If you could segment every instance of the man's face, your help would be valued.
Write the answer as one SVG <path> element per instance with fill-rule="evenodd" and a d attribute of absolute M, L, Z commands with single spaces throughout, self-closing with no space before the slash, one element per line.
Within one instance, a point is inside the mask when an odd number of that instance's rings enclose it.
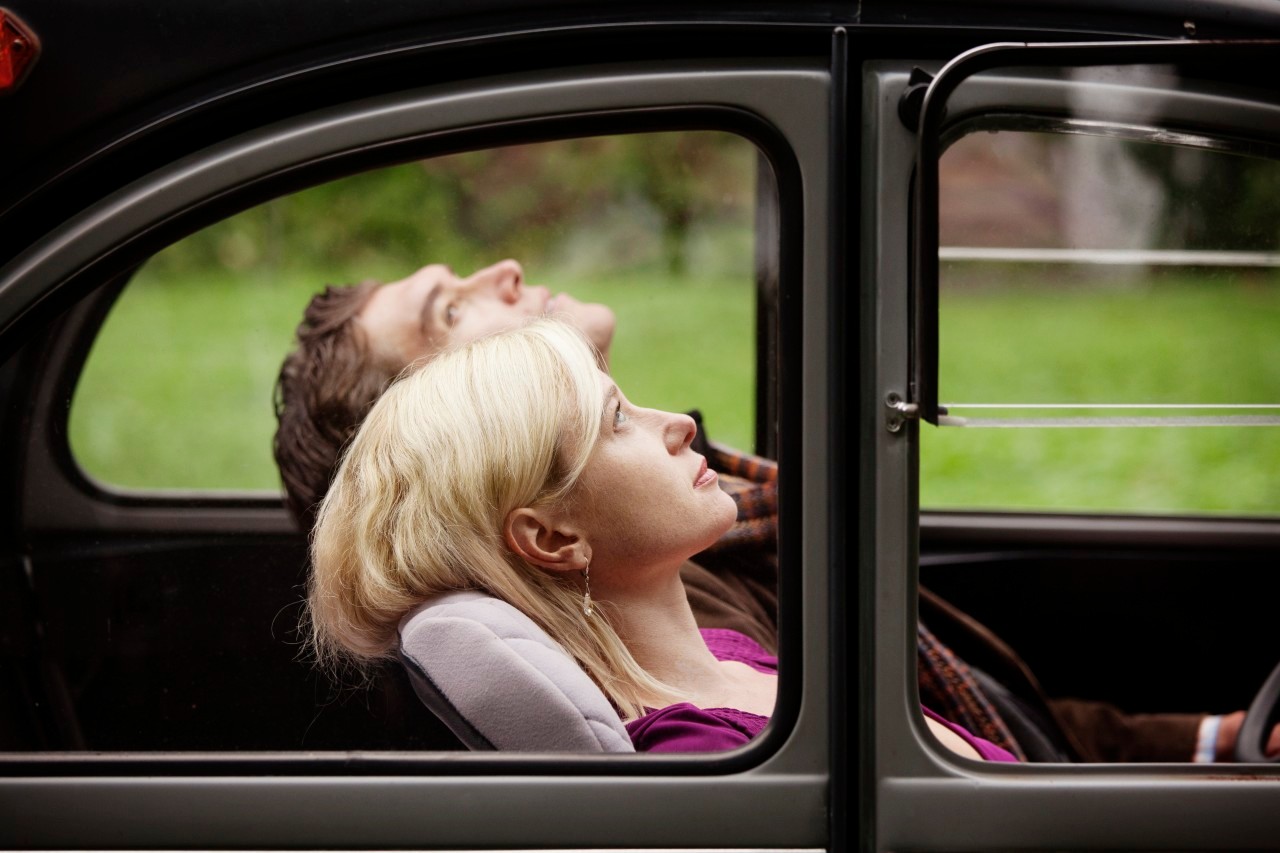
<path fill-rule="evenodd" d="M 545 286 L 526 285 L 520 264 L 513 260 L 505 260 L 461 278 L 445 265 L 428 265 L 403 280 L 379 286 L 356 318 L 364 329 L 377 358 L 395 371 L 420 358 L 429 356 L 450 345 L 465 342 L 518 325 L 527 318 L 547 314 L 561 315 L 579 327 L 607 359 L 615 325 L 614 313 L 604 304 L 582 303 L 563 293 L 552 295 Z"/>

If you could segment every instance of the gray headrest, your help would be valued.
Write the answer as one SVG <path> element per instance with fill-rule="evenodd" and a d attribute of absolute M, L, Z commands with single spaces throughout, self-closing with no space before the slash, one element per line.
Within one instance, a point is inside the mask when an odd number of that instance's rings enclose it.
<path fill-rule="evenodd" d="M 595 752 L 631 752 L 635 750 L 615 709 L 577 663 L 529 618 L 505 602 L 478 591 L 451 592 L 433 598 L 408 613 L 400 622 L 400 656 L 421 699 L 469 748 L 528 751 Z"/>

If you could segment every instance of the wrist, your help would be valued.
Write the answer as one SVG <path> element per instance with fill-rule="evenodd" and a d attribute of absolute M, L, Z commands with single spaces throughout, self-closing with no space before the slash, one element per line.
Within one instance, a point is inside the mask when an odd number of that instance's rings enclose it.
<path fill-rule="evenodd" d="M 1198 728 L 1196 743 L 1192 760 L 1196 763 L 1213 763 L 1217 758 L 1217 749 L 1222 720 L 1222 715 L 1206 715 L 1201 721 Z"/>

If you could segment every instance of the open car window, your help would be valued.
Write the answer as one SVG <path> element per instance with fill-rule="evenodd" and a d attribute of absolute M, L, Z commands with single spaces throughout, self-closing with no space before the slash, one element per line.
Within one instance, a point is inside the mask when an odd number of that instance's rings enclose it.
<path fill-rule="evenodd" d="M 402 280 L 428 264 L 446 264 L 463 277 L 509 257 L 522 265 L 525 285 L 612 307 L 619 320 L 611 361 L 616 377 L 635 400 L 660 409 L 701 411 L 705 432 L 715 440 L 751 453 L 756 442 L 756 180 L 762 157 L 752 143 L 734 133 L 683 131 L 573 139 L 449 155 L 368 172 L 278 198 L 217 223 L 160 252 L 137 271 L 117 299 L 97 336 L 76 387 L 68 427 L 72 455 L 90 478 L 109 488 L 142 491 L 276 491 L 280 482 L 271 454 L 273 385 L 308 300 L 325 286 Z"/>

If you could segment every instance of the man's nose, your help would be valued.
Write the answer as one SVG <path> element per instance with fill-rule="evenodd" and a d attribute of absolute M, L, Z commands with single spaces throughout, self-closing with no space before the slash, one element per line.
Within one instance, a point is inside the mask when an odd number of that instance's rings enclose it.
<path fill-rule="evenodd" d="M 476 272 L 467 280 L 466 285 L 472 289 L 492 288 L 499 298 L 508 303 L 515 303 L 520 297 L 524 279 L 522 266 L 514 259 L 506 259 Z"/>

